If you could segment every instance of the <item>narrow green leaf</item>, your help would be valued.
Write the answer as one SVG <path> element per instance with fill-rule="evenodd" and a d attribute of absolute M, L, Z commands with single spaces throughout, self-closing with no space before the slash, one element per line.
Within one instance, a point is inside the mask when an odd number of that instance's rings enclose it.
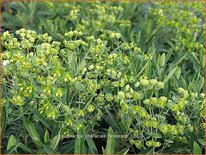
<path fill-rule="evenodd" d="M 23 119 L 23 123 L 25 128 L 31 137 L 34 143 L 39 147 L 43 146 L 42 145 L 42 142 L 41 142 L 35 127 L 31 121 L 25 117 Z"/>
<path fill-rule="evenodd" d="M 75 141 L 75 139 L 73 139 L 67 142 L 64 142 L 66 143 L 62 146 L 61 147 L 61 153 L 64 154 L 70 154 L 74 153 Z"/>
<path fill-rule="evenodd" d="M 118 154 L 127 154 L 129 150 L 129 148 L 125 148 L 120 151 L 116 153 Z"/>
<path fill-rule="evenodd" d="M 177 70 L 178 66 L 177 66 L 171 70 L 167 76 L 163 81 L 163 83 L 165 83 L 172 77 L 176 70 Z"/>
<path fill-rule="evenodd" d="M 152 64 L 150 60 L 148 62 L 144 73 L 146 77 L 151 77 L 152 69 Z"/>
<path fill-rule="evenodd" d="M 115 137 L 114 136 L 115 134 L 112 128 L 110 127 L 108 130 L 108 134 L 106 148 L 104 150 L 104 154 L 114 154 L 115 150 Z"/>
<path fill-rule="evenodd" d="M 152 137 L 158 139 L 158 138 L 162 138 L 162 135 L 158 133 L 154 133 L 153 135 L 152 133 Z"/>
<path fill-rule="evenodd" d="M 180 67 L 178 67 L 175 73 L 175 75 L 177 78 L 178 79 L 179 79 L 181 74 L 181 70 Z"/>
<path fill-rule="evenodd" d="M 199 144 L 204 145 L 205 143 L 204 139 L 200 138 L 198 139 L 197 140 L 197 141 Z"/>
<path fill-rule="evenodd" d="M 2 139 L 4 137 L 4 133 L 6 128 L 7 116 L 5 106 L 3 106 L 2 111 Z"/>
<path fill-rule="evenodd" d="M 200 66 L 201 67 L 198 60 L 197 59 L 194 55 L 188 55 L 188 57 L 192 63 L 194 65 L 192 65 L 195 71 L 196 69 L 196 71 L 199 70 Z"/>
<path fill-rule="evenodd" d="M 50 148 L 54 150 L 55 150 L 60 140 L 60 130 L 59 133 L 54 137 L 50 143 Z"/>
<path fill-rule="evenodd" d="M 17 153 L 17 148 L 20 146 L 18 144 L 12 147 L 7 151 L 6 150 L 5 154 Z"/>
<path fill-rule="evenodd" d="M 193 42 L 195 42 L 198 35 L 198 33 L 196 31 L 193 37 Z"/>
<path fill-rule="evenodd" d="M 48 146 L 47 145 L 43 145 L 44 152 L 42 153 L 46 153 L 45 152 L 49 154 L 52 154 L 57 153 Z"/>
<path fill-rule="evenodd" d="M 171 144 L 172 143 L 174 143 L 174 141 L 170 140 L 166 140 L 164 141 Z"/>
<path fill-rule="evenodd" d="M 205 56 L 202 56 L 201 59 L 201 67 L 204 68 L 205 66 Z"/>
<path fill-rule="evenodd" d="M 181 78 L 180 78 L 182 82 L 182 86 L 183 88 L 187 88 L 187 83 L 182 75 Z"/>
<path fill-rule="evenodd" d="M 77 73 L 81 72 L 85 67 L 86 65 L 86 60 L 82 60 L 77 67 Z"/>
<path fill-rule="evenodd" d="M 156 117 L 160 119 L 165 120 L 167 118 L 163 115 L 159 114 L 155 114 Z"/>
<path fill-rule="evenodd" d="M 187 57 L 188 53 L 181 53 L 175 60 L 173 63 L 175 67 L 176 66 L 178 65 Z"/>
<path fill-rule="evenodd" d="M 62 123 L 56 122 L 55 122 L 53 126 L 53 127 L 50 137 L 51 139 L 55 137 L 59 132 L 62 127 L 63 127 Z"/>
<path fill-rule="evenodd" d="M 88 144 L 89 152 L 87 153 L 98 154 L 98 152 L 96 146 L 94 142 L 91 138 L 86 138 L 87 144 Z"/>
<path fill-rule="evenodd" d="M 169 51 L 165 50 L 165 51 L 167 51 L 167 53 L 166 57 L 165 58 L 165 64 L 170 60 L 172 55 L 174 52 L 172 48 L 168 50 Z"/>
<path fill-rule="evenodd" d="M 165 64 L 165 53 L 164 53 L 160 56 L 159 61 L 160 67 L 163 67 Z"/>
<path fill-rule="evenodd" d="M 22 143 L 21 142 L 17 142 L 19 143 L 19 147 L 21 147 L 21 148 L 29 153 L 32 153 L 32 150 Z"/>
<path fill-rule="evenodd" d="M 12 135 L 11 135 L 8 141 L 7 147 L 7 151 L 8 150 L 17 144 L 15 137 Z"/>
<path fill-rule="evenodd" d="M 47 120 L 43 117 L 39 115 L 35 115 L 36 118 L 45 126 L 50 130 L 52 130 L 52 124 Z"/>
<path fill-rule="evenodd" d="M 147 148 L 139 153 L 140 154 L 152 154 L 153 153 L 153 149 L 150 147 Z"/>
<path fill-rule="evenodd" d="M 149 62 L 147 62 L 142 68 L 137 75 L 136 78 L 140 76 L 145 69 L 149 64 Z"/>
<path fill-rule="evenodd" d="M 44 136 L 44 142 L 45 144 L 49 142 L 49 134 L 48 130 L 46 130 Z"/>
<path fill-rule="evenodd" d="M 148 43 L 150 40 L 151 42 L 153 37 L 154 38 L 156 33 L 158 32 L 158 29 L 154 29 L 151 34 L 150 34 L 145 42 Z"/>
<path fill-rule="evenodd" d="M 129 120 L 127 119 L 129 118 L 124 116 L 126 115 L 121 115 L 121 122 L 119 123 L 121 128 L 123 132 L 123 133 L 127 133 L 131 125 L 133 119 Z"/>
<path fill-rule="evenodd" d="M 105 118 L 105 120 L 115 131 L 117 130 L 119 133 L 123 133 L 122 132 L 120 127 L 114 118 L 112 114 L 109 110 L 105 109 L 107 114 L 109 115 L 107 116 L 109 117 Z"/>
<path fill-rule="evenodd" d="M 77 132 L 77 137 L 75 141 L 75 145 L 74 154 L 83 154 L 84 152 L 84 142 L 83 133 L 84 133 L 82 128 L 80 128 Z"/>
<path fill-rule="evenodd" d="M 79 82 L 77 82 L 76 85 L 76 89 L 80 91 L 84 91 L 85 90 L 85 86 Z"/>
<path fill-rule="evenodd" d="M 201 90 L 204 86 L 204 80 L 205 82 L 204 77 L 202 77 L 201 79 L 200 77 L 199 84 L 199 90 L 197 91 L 201 92 Z"/>
<path fill-rule="evenodd" d="M 193 148 L 193 154 L 202 154 L 202 152 L 200 146 L 195 142 L 194 141 Z"/>

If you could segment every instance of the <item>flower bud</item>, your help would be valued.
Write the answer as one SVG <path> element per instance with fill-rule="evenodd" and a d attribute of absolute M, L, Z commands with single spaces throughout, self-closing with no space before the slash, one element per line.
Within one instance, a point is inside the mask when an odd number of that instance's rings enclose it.
<path fill-rule="evenodd" d="M 154 145 L 154 141 L 150 141 L 152 140 L 148 141 L 147 140 L 146 145 L 150 147 Z"/>
<path fill-rule="evenodd" d="M 161 143 L 159 142 L 154 142 L 154 147 L 160 147 L 161 145 Z"/>
<path fill-rule="evenodd" d="M 121 36 L 121 34 L 120 33 L 116 33 L 115 36 L 118 40 Z"/>
<path fill-rule="evenodd" d="M 145 121 L 144 122 L 145 127 L 149 128 L 150 126 L 151 128 L 151 123 L 147 120 Z"/>
<path fill-rule="evenodd" d="M 65 121 L 66 125 L 68 126 L 72 126 L 73 124 L 73 120 L 71 118 L 67 118 Z"/>
<path fill-rule="evenodd" d="M 121 91 L 119 91 L 118 94 L 119 99 L 124 100 L 125 98 L 125 93 Z"/>
<path fill-rule="evenodd" d="M 159 127 L 159 128 L 162 133 L 167 134 L 169 132 L 169 128 L 168 125 L 164 124 Z"/>
<path fill-rule="evenodd" d="M 133 95 L 133 97 L 135 100 L 139 100 L 143 98 L 143 94 L 139 92 L 134 92 Z"/>
<path fill-rule="evenodd" d="M 140 82 L 141 85 L 145 87 L 149 84 L 149 81 L 145 79 L 141 79 Z"/>
<path fill-rule="evenodd" d="M 141 107 L 139 106 L 134 106 L 133 110 L 135 111 L 133 112 L 140 112 L 141 111 Z"/>
<path fill-rule="evenodd" d="M 158 100 L 156 97 L 153 97 L 149 99 L 149 102 L 154 105 L 157 104 Z"/>
<path fill-rule="evenodd" d="M 78 111 L 78 116 L 84 116 L 85 114 L 84 109 L 83 111 L 82 109 Z"/>
<path fill-rule="evenodd" d="M 165 102 L 167 101 L 167 98 L 165 96 L 161 96 L 159 99 L 160 101 Z"/>
<path fill-rule="evenodd" d="M 149 82 L 149 84 L 153 86 L 157 84 L 157 80 L 155 79 L 150 79 Z"/>
<path fill-rule="evenodd" d="M 127 114 L 128 112 L 128 105 L 126 103 L 122 103 L 121 106 L 121 110 L 125 113 Z"/>
<path fill-rule="evenodd" d="M 164 88 L 164 83 L 162 82 L 158 82 L 157 84 L 157 88 L 162 89 Z"/>
<path fill-rule="evenodd" d="M 142 145 L 141 141 L 135 141 L 134 145 L 139 149 L 143 146 Z"/>
<path fill-rule="evenodd" d="M 180 94 L 184 94 L 185 92 L 185 90 L 183 88 L 179 87 L 178 90 L 179 95 Z"/>
<path fill-rule="evenodd" d="M 187 127 L 191 133 L 192 132 L 193 132 L 194 127 L 190 124 L 188 124 Z"/>
<path fill-rule="evenodd" d="M 149 105 L 150 104 L 150 100 L 148 99 L 146 99 L 142 102 L 146 105 Z"/>
<path fill-rule="evenodd" d="M 136 89 L 138 86 L 139 88 L 140 82 L 136 82 L 135 85 Z"/>
<path fill-rule="evenodd" d="M 94 67 L 94 65 L 90 65 L 88 68 L 88 70 L 92 70 Z"/>
<path fill-rule="evenodd" d="M 89 105 L 88 108 L 88 110 L 90 113 L 94 111 L 95 108 L 94 105 Z"/>
<path fill-rule="evenodd" d="M 130 93 L 126 93 L 125 97 L 126 95 L 126 98 L 132 98 L 132 95 Z"/>
<path fill-rule="evenodd" d="M 204 99 L 205 98 L 205 94 L 203 92 L 202 94 L 201 92 L 200 97 Z"/>
<path fill-rule="evenodd" d="M 115 87 L 119 87 L 119 82 L 117 81 L 115 81 L 110 84 Z"/>
<path fill-rule="evenodd" d="M 127 84 L 125 87 L 126 92 L 128 92 L 130 88 L 131 87 Z"/>
<path fill-rule="evenodd" d="M 62 97 L 64 92 L 63 88 L 57 88 L 55 95 L 58 97 Z"/>

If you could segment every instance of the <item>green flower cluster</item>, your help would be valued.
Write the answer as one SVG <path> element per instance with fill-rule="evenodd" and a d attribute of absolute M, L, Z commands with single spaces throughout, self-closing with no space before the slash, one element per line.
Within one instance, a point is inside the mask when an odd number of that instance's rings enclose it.
<path fill-rule="evenodd" d="M 132 120 L 130 123 L 130 129 L 129 133 L 131 137 L 130 143 L 140 149 L 144 147 L 144 145 L 151 147 L 160 147 L 163 143 L 166 147 L 168 141 L 172 141 L 172 143 L 178 142 L 184 139 L 184 143 L 189 144 L 189 138 L 185 135 L 195 132 L 203 132 L 201 128 L 203 125 L 202 119 L 204 116 L 204 94 L 202 93 L 198 95 L 197 93 L 187 91 L 182 88 L 178 88 L 177 91 L 172 93 L 171 97 L 160 96 L 159 98 L 158 92 L 159 90 L 152 89 L 152 91 L 147 91 L 151 89 L 149 88 L 145 89 L 140 89 L 144 91 L 142 99 L 134 105 L 134 103 L 128 103 L 127 108 L 131 111 L 128 111 L 128 117 Z M 195 122 L 193 121 L 193 117 L 198 119 L 201 123 Z M 154 80 L 146 80 L 144 79 L 144 83 L 150 83 L 146 81 L 152 81 Z M 146 142 L 141 142 L 143 138 Z M 156 79 L 154 83 L 157 83 Z M 175 119 L 171 121 L 171 118 Z"/>
<path fill-rule="evenodd" d="M 109 32 L 112 30 L 116 30 L 112 28 L 116 26 L 114 25 L 118 25 L 120 27 L 129 27 L 130 25 L 130 21 L 121 17 L 120 15 L 124 10 L 123 6 L 121 5 L 112 5 L 108 2 L 106 3 L 94 3 L 87 5 L 86 3 L 85 5 L 73 4 L 68 5 L 69 10 L 70 8 L 69 18 L 74 25 L 75 25 L 75 30 L 83 32 L 90 35 L 94 35 L 98 34 L 101 38 L 107 39 L 107 35 L 108 35 L 112 38 L 119 38 L 120 36 L 121 35 L 116 35 L 112 33 Z M 95 32 L 93 28 L 92 30 L 91 27 L 95 28 Z M 85 15 L 85 14 L 90 14 L 86 16 Z M 84 9 L 87 8 L 86 10 Z"/>
<path fill-rule="evenodd" d="M 22 29 L 16 31 L 16 36 L 7 32 L 3 33 L 2 39 L 5 50 L 3 54 L 3 61 L 9 61 L 4 68 L 4 83 L 6 90 L 4 98 L 4 104 L 8 104 L 12 103 L 20 108 L 30 107 L 30 111 L 35 111 L 44 117 L 48 119 L 64 123 L 64 134 L 70 134 L 75 133 L 82 127 L 94 127 L 99 120 L 103 119 L 106 110 L 113 110 L 123 123 L 126 116 L 129 118 L 128 131 L 124 134 L 136 135 L 128 141 L 139 149 L 146 146 L 151 147 L 160 147 L 164 141 L 171 140 L 178 141 L 180 137 L 187 140 L 186 133 L 199 130 L 196 126 L 199 126 L 198 121 L 194 123 L 189 115 L 200 116 L 200 113 L 204 110 L 203 106 L 204 94 L 199 94 L 188 91 L 182 88 L 178 88 L 176 92 L 171 92 L 171 95 L 165 96 L 161 95 L 164 88 L 164 83 L 155 79 L 149 79 L 145 76 L 135 77 L 134 73 L 130 69 L 134 61 L 139 61 L 142 65 L 146 63 L 145 55 L 140 48 L 133 46 L 135 44 L 118 41 L 120 37 L 119 33 L 114 32 L 110 34 L 111 41 L 107 42 L 103 39 L 85 35 L 83 32 L 75 30 L 67 32 L 63 43 L 54 41 L 48 34 L 38 35 L 33 31 Z M 168 122 L 167 115 L 176 119 L 172 122 Z M 191 107 L 197 107 L 194 111 Z"/>
<path fill-rule="evenodd" d="M 51 2 L 11 3 L 3 5 L 3 28 L 7 31 L 1 34 L 3 67 L 4 73 L 2 81 L 3 99 L 2 129 L 3 145 L 7 145 L 4 153 L 28 153 L 101 153 L 105 154 L 124 153 L 187 153 L 192 151 L 196 154 L 204 145 L 203 139 L 205 124 L 204 116 L 205 110 L 204 103 L 206 98 L 203 92 L 204 78 L 204 29 L 204 2 L 177 2 L 163 1 L 165 2 L 140 3 L 98 2 L 94 3 L 74 2 L 55 3 Z M 82 137 L 74 139 L 67 138 L 76 135 L 105 134 L 108 130 L 107 145 L 103 150 L 101 142 L 106 139 L 99 139 L 97 144 L 95 139 Z M 16 31 L 17 27 L 24 27 L 28 29 L 22 28 Z M 15 21 L 13 25 L 10 25 L 10 21 Z M 117 139 L 113 135 L 122 136 Z M 128 138 L 122 138 L 124 134 Z M 21 127 L 20 121 L 24 123 Z M 38 130 L 37 134 L 34 129 Z"/>
<path fill-rule="evenodd" d="M 130 65 L 129 57 L 133 48 L 139 48 L 134 46 L 129 50 L 125 51 L 122 47 L 123 44 L 119 41 L 113 40 L 116 36 L 118 40 L 120 34 L 115 32 L 111 33 L 111 38 L 110 43 L 112 42 L 117 45 L 114 47 L 109 46 L 107 42 L 99 38 L 95 38 L 92 36 L 87 36 L 79 31 L 70 31 L 65 34 L 65 39 L 62 44 L 61 42 L 52 41 L 52 39 L 48 34 L 38 35 L 33 31 L 22 29 L 16 31 L 16 35 L 10 34 L 6 32 L 2 35 L 2 39 L 5 50 L 3 54 L 3 61 L 8 61 L 7 65 L 4 68 L 4 80 L 7 94 L 4 99 L 5 103 L 12 103 L 19 106 L 27 106 L 30 101 L 35 102 L 31 106 L 31 111 L 36 110 L 43 116 L 58 121 L 63 116 L 65 120 L 65 125 L 72 124 L 75 133 L 76 131 L 76 126 L 81 122 L 80 124 L 85 125 L 86 121 L 101 113 L 105 106 L 110 107 L 112 102 L 115 98 L 116 90 L 125 87 L 126 83 L 136 81 L 133 75 L 129 74 L 128 67 Z M 144 55 L 140 53 L 135 56 L 144 62 Z M 9 43 L 10 40 L 15 40 L 16 46 L 12 43 Z M 132 93 L 131 95 L 138 97 L 139 93 Z M 125 96 L 130 97 L 129 92 Z M 11 79 L 8 82 L 7 78 Z"/>
<path fill-rule="evenodd" d="M 174 51 L 179 52 L 185 50 L 189 52 L 193 52 L 199 50 L 203 51 L 204 50 L 203 41 L 202 43 L 198 41 L 197 40 L 197 36 L 201 36 L 204 29 L 204 25 L 202 20 L 204 16 L 204 2 L 200 2 L 196 3 L 192 2 L 185 2 L 177 3 L 171 2 L 165 1 L 167 2 L 162 2 L 161 5 L 156 5 L 156 7 L 150 7 L 149 10 L 149 16 L 153 16 L 161 29 L 167 29 L 167 32 L 174 34 L 172 40 L 170 41 L 175 42 L 175 46 Z"/>

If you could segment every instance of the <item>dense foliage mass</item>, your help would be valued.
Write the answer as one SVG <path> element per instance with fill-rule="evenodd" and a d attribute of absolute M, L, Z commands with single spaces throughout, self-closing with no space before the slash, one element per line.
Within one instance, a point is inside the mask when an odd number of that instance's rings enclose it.
<path fill-rule="evenodd" d="M 3 141 L 3 149 L 5 153 L 102 153 L 106 154 L 147 153 L 202 153 L 204 145 L 204 128 L 205 124 L 204 115 L 204 104 L 205 96 L 203 87 L 204 81 L 204 26 L 203 2 L 191 2 L 134 3 L 130 2 L 120 3 L 99 2 L 93 3 L 78 3 L 66 2 L 62 3 L 42 2 L 20 3 L 15 2 L 4 5 L 2 30 L 6 31 L 1 36 L 3 52 L 2 56 L 4 71 L 2 87 L 3 93 L 2 135 Z"/>

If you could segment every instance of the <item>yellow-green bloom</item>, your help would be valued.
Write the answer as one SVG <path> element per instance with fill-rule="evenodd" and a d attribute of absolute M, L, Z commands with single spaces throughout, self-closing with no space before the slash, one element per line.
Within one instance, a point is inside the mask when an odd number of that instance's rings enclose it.
<path fill-rule="evenodd" d="M 55 92 L 55 95 L 58 97 L 62 97 L 64 93 L 64 89 L 62 88 L 57 88 Z"/>
<path fill-rule="evenodd" d="M 149 81 L 146 79 L 141 79 L 140 82 L 141 85 L 145 87 L 149 85 Z"/>
<path fill-rule="evenodd" d="M 121 91 L 119 91 L 117 95 L 118 96 L 120 100 L 124 100 L 125 98 L 125 93 Z"/>
<path fill-rule="evenodd" d="M 92 105 L 90 104 L 87 109 L 90 113 L 94 111 L 95 108 L 94 105 Z"/>
<path fill-rule="evenodd" d="M 20 106 L 24 105 L 24 101 L 23 97 L 19 96 L 21 95 L 17 95 L 15 96 L 10 100 L 13 102 L 13 103 L 19 106 Z"/>
<path fill-rule="evenodd" d="M 111 101 L 112 101 L 114 97 L 111 93 L 107 93 L 105 96 L 106 100 L 110 102 Z"/>
<path fill-rule="evenodd" d="M 158 82 L 157 84 L 157 88 L 162 89 L 164 88 L 164 83 L 162 82 Z"/>
<path fill-rule="evenodd" d="M 157 80 L 155 79 L 150 79 L 149 81 L 149 85 L 150 83 L 152 87 L 153 86 L 157 84 Z"/>

